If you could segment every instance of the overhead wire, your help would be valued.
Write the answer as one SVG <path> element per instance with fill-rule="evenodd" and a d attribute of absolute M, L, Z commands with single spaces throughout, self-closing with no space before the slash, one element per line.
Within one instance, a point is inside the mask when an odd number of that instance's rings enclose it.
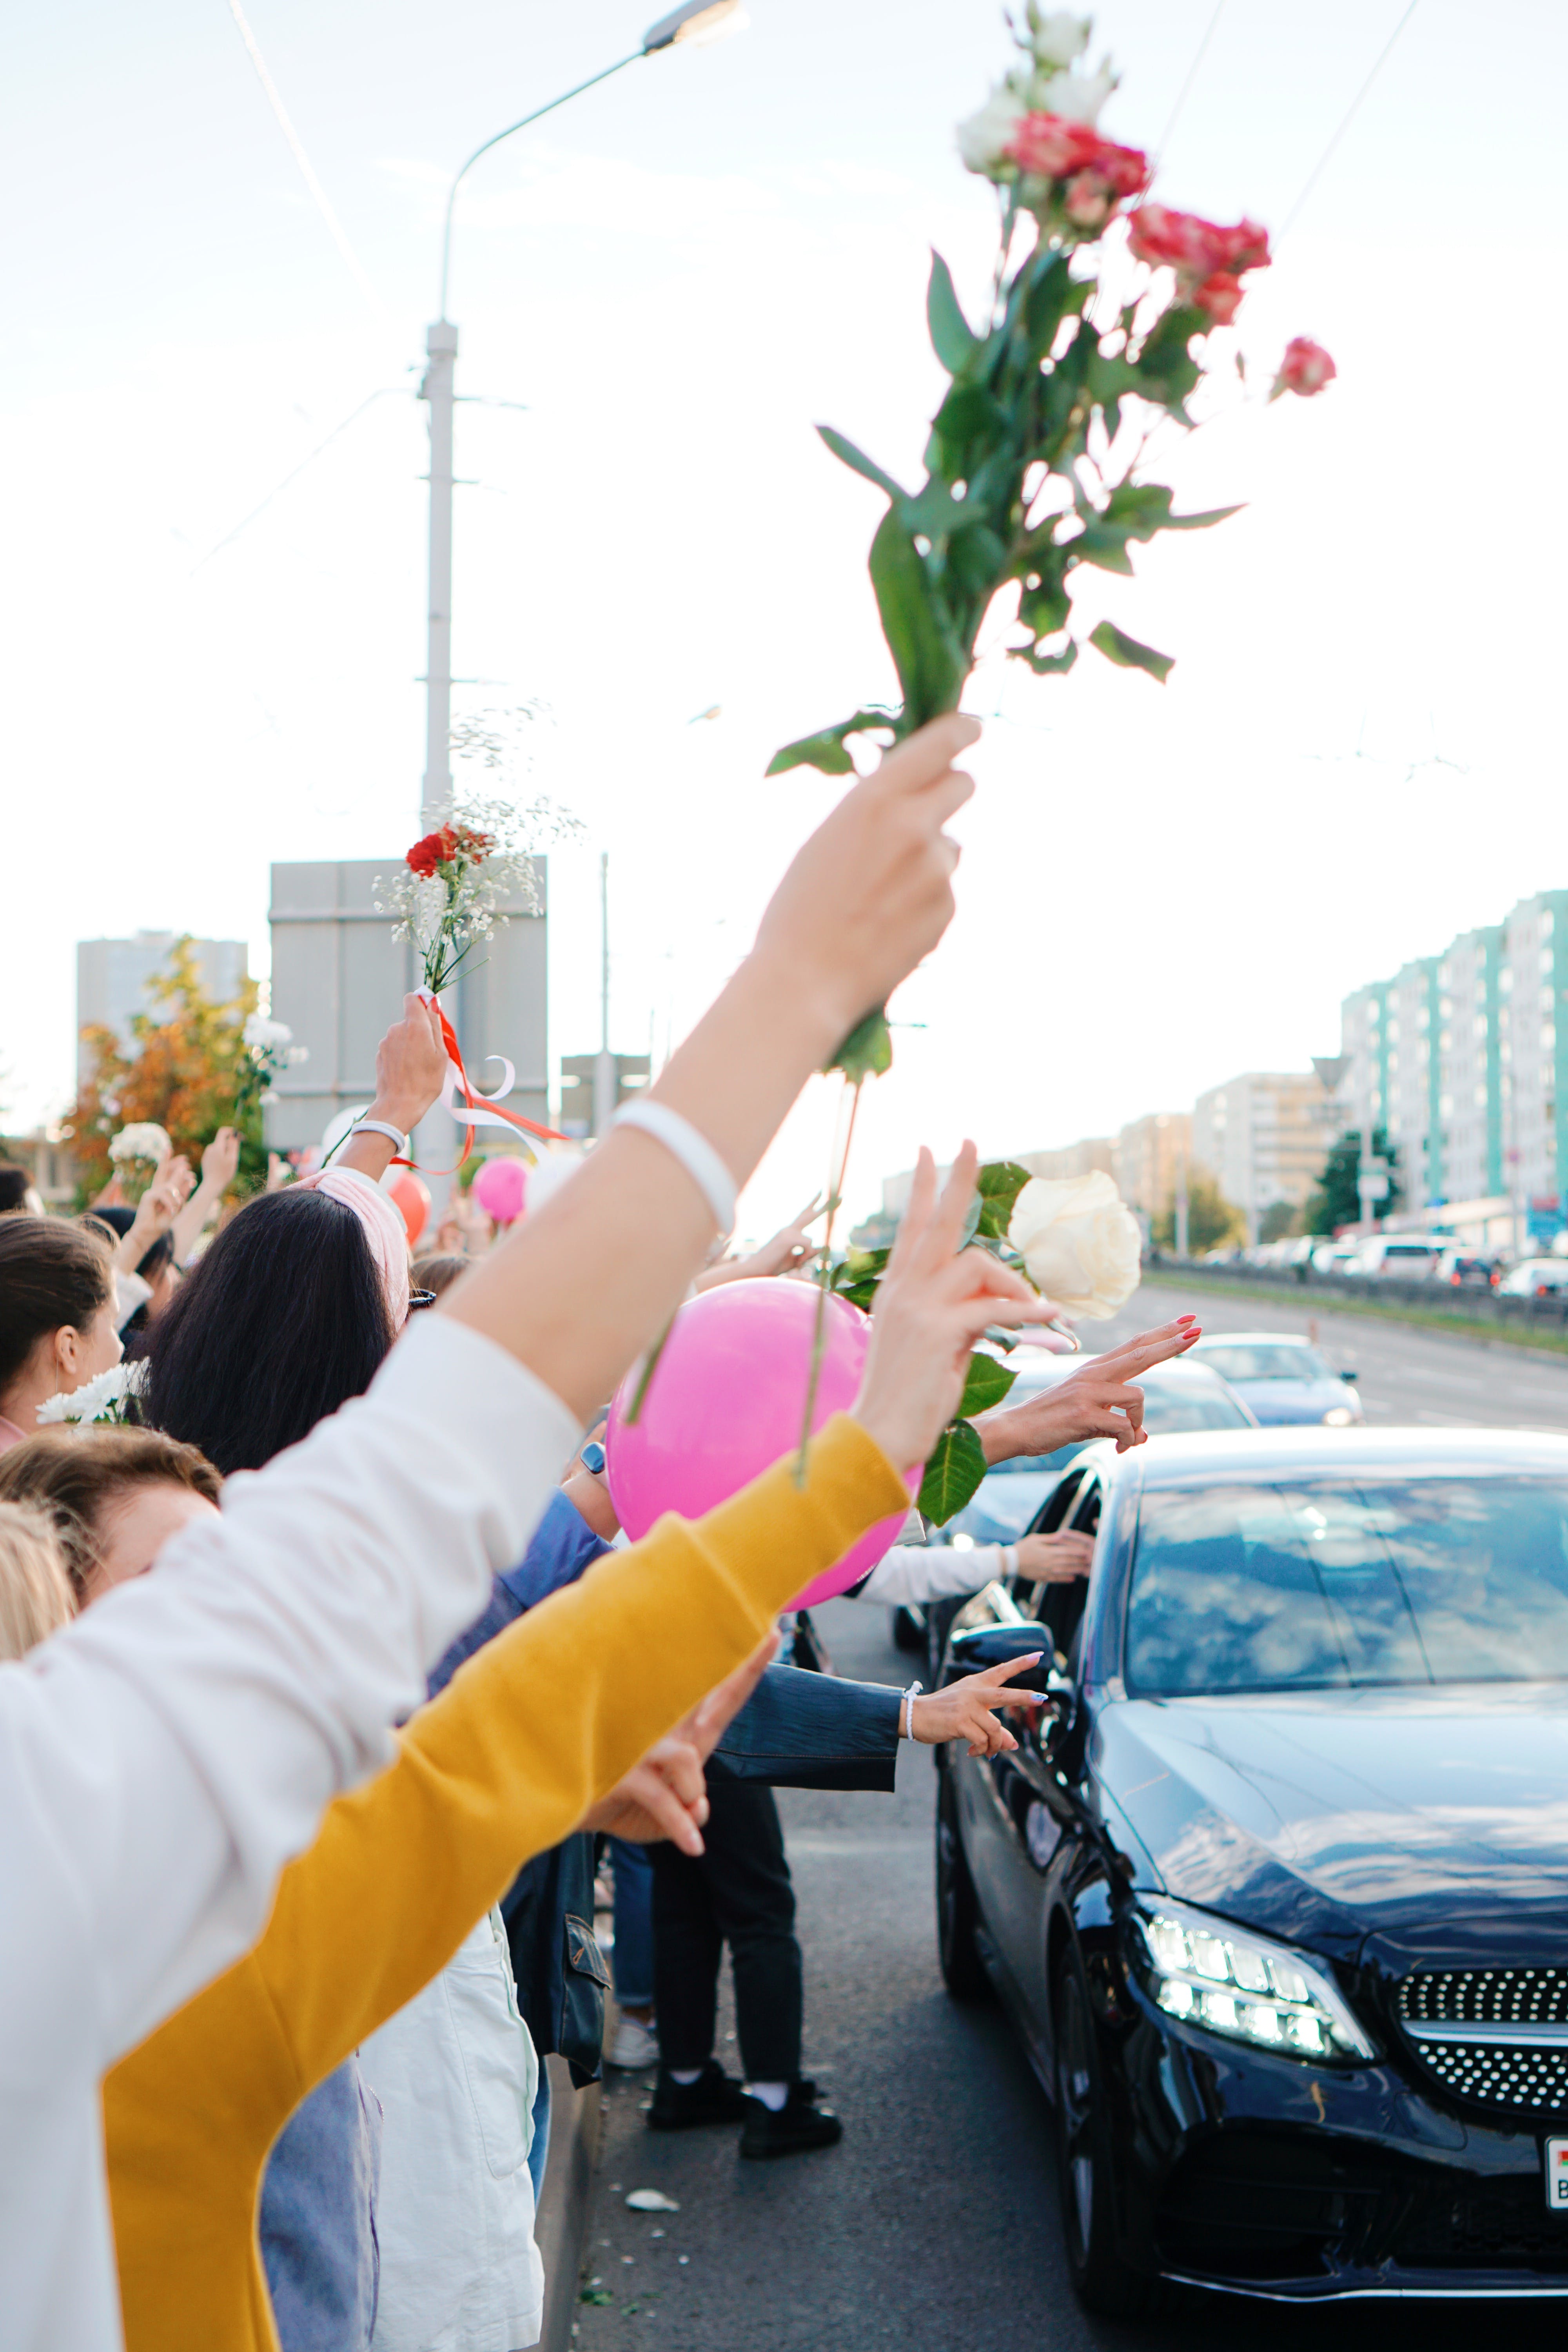
<path fill-rule="evenodd" d="M 344 432 L 375 402 L 382 397 L 407 392 L 407 386 L 381 387 L 363 400 L 352 413 L 342 420 L 314 449 L 285 476 L 247 516 L 202 556 L 188 576 L 193 578 L 218 553 L 230 544 Z"/>
<path fill-rule="evenodd" d="M 1278 246 L 1292 227 L 1321 174 L 1352 121 L 1387 59 L 1420 5 L 1420 0 L 1410 0 L 1408 4 L 1301 187 L 1282 225 L 1274 243 Z"/>
<path fill-rule="evenodd" d="M 375 309 L 384 317 L 386 308 L 353 248 L 292 123 L 268 70 L 240 0 L 228 0 L 229 8 L 259 81 L 309 191 L 360 289 Z"/>
<path fill-rule="evenodd" d="M 1226 0 L 1217 0 L 1174 102 L 1170 115 L 1155 146 L 1152 177 L 1157 174 L 1171 137 L 1183 112 L 1215 32 L 1226 7 Z"/>

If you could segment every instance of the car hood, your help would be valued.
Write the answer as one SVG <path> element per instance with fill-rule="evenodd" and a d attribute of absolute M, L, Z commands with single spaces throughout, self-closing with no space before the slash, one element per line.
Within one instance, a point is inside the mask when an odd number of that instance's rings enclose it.
<path fill-rule="evenodd" d="M 1354 1392 L 1337 1378 L 1296 1380 L 1234 1381 L 1230 1383 L 1264 1426 L 1321 1420 L 1327 1411 L 1349 1402 Z"/>
<path fill-rule="evenodd" d="M 1349 1957 L 1365 1939 L 1427 1949 L 1436 1923 L 1469 1922 L 1458 1937 L 1485 1948 L 1489 1931 L 1517 1934 L 1521 1908 L 1568 1927 L 1568 1685 L 1509 1685 L 1108 1703 L 1098 1707 L 1090 1759 L 1113 1838 L 1119 1811 L 1168 1893 L 1274 1933 Z"/>

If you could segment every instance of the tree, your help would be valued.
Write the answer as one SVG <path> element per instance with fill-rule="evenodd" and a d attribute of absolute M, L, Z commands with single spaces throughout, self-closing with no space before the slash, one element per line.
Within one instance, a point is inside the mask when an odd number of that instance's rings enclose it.
<path fill-rule="evenodd" d="M 1361 1220 L 1361 1207 L 1357 1182 L 1362 1140 L 1360 1130 L 1349 1130 L 1332 1146 L 1306 1207 L 1306 1227 L 1310 1233 L 1327 1234 Z M 1380 1222 L 1400 1204 L 1404 1194 L 1397 1180 L 1398 1155 L 1382 1125 L 1372 1130 L 1372 1155 L 1387 1160 L 1390 1174 L 1389 1197 L 1373 1206 L 1374 1220 Z"/>
<path fill-rule="evenodd" d="M 190 936 L 176 940 L 165 969 L 148 984 L 156 1009 L 132 1017 L 132 1046 L 125 1050 L 113 1028 L 88 1024 L 81 1033 L 89 1061 L 76 1099 L 63 1122 L 79 1168 L 79 1207 L 96 1198 L 110 1179 L 110 1139 L 122 1126 L 137 1121 L 157 1121 L 194 1165 L 220 1126 L 235 1124 L 241 1135 L 240 1169 L 233 1192 L 240 1198 L 262 1188 L 268 1171 L 261 1108 L 256 1087 L 245 1081 L 249 1061 L 243 1037 L 245 1019 L 256 1009 L 257 983 L 247 979 L 238 999 L 220 1005 L 207 993 Z"/>
<path fill-rule="evenodd" d="M 1259 1220 L 1258 1239 L 1260 1243 L 1268 1243 L 1290 1236 L 1299 1230 L 1298 1222 L 1299 1212 L 1297 1204 L 1279 1200 L 1264 1210 Z"/>
<path fill-rule="evenodd" d="M 1246 1225 L 1242 1213 L 1222 1194 L 1216 1180 L 1205 1170 L 1194 1168 L 1189 1171 L 1187 1186 L 1188 1210 L 1188 1249 L 1194 1254 L 1245 1238 Z M 1175 1209 L 1173 1193 L 1166 1208 L 1152 1223 L 1152 1239 L 1161 1248 L 1175 1247 Z"/>

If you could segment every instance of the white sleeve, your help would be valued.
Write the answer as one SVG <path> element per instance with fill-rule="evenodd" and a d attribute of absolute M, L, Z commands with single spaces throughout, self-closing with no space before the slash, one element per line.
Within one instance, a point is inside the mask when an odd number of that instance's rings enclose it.
<path fill-rule="evenodd" d="M 247 1948 L 263 1925 L 279 1869 L 310 1841 L 326 1803 L 388 1759 L 388 1728 L 423 1700 L 426 1669 L 485 1606 L 493 1572 L 516 1563 L 580 1432 L 563 1403 L 499 1346 L 447 1316 L 431 1315 L 397 1345 L 370 1390 L 263 1470 L 228 1482 L 221 1517 L 191 1527 L 164 1550 L 154 1574 L 111 1594 L 22 1664 L 0 1667 L 0 2087 L 19 2076 L 13 2060 L 88 1966 L 91 1994 L 71 2028 L 105 2067 Z"/>
<path fill-rule="evenodd" d="M 1004 1572 L 1003 1547 L 988 1546 L 962 1549 L 951 1546 L 898 1545 L 889 1549 L 852 1598 L 873 1605 L 910 1606 L 973 1592 Z"/>
<path fill-rule="evenodd" d="M 153 1295 L 153 1286 L 137 1273 L 115 1270 L 114 1275 L 116 1296 L 116 1328 L 121 1331 L 135 1313 Z"/>

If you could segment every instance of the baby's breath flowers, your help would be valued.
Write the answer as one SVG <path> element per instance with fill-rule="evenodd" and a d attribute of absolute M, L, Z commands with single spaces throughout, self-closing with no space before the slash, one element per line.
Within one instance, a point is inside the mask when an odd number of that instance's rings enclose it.
<path fill-rule="evenodd" d="M 581 828 L 542 800 L 522 812 L 504 802 L 471 800 L 450 804 L 438 825 L 415 844 L 391 881 L 377 877 L 374 904 L 379 911 L 395 915 L 394 939 L 411 939 L 421 959 L 425 986 L 436 995 L 457 975 L 475 945 L 509 919 L 498 901 L 515 893 L 529 912 L 540 904 L 532 856 L 547 839 L 563 837 Z"/>

